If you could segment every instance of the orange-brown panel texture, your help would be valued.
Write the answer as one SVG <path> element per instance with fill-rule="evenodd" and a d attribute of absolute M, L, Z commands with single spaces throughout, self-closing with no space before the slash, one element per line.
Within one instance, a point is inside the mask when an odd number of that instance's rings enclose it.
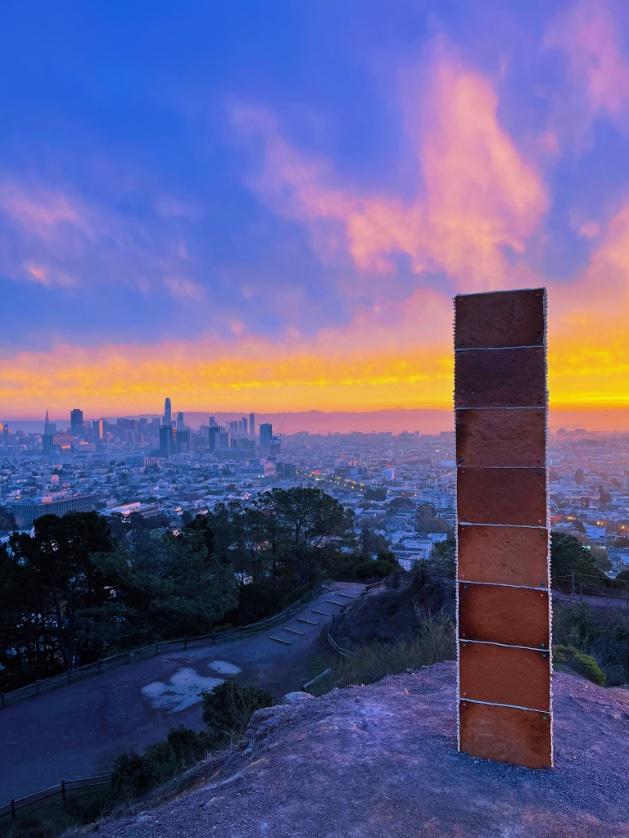
<path fill-rule="evenodd" d="M 469 467 L 543 467 L 545 463 L 546 414 L 544 408 L 534 409 L 511 410 L 497 408 L 482 410 L 473 409 L 457 411 L 456 420 L 456 441 L 457 463 Z"/>
<path fill-rule="evenodd" d="M 546 529 L 515 527 L 493 527 L 481 525 L 458 525 L 458 578 L 463 581 L 472 581 L 511 585 L 519 585 L 535 587 L 546 587 L 548 583 L 548 533 Z"/>
<path fill-rule="evenodd" d="M 550 706 L 550 668 L 549 653 L 524 649 L 480 643 L 461 642 L 459 658 L 460 676 L 460 692 L 461 698 L 523 706 L 532 709 L 548 711 Z"/>
<path fill-rule="evenodd" d="M 545 353 L 543 348 L 524 348 L 506 349 L 492 350 L 472 350 L 455 352 L 455 408 L 517 407 L 544 407 L 546 403 L 546 386 Z"/>
<path fill-rule="evenodd" d="M 462 640 L 475 640 L 549 649 L 549 600 L 547 592 L 523 588 L 514 588 L 490 585 L 479 585 L 471 583 L 459 583 L 459 635 Z"/>
<path fill-rule="evenodd" d="M 473 755 L 498 761 L 518 764 L 533 768 L 548 768 L 552 766 L 551 722 L 549 714 L 517 709 L 460 701 L 460 732 L 461 750 Z"/>
<path fill-rule="evenodd" d="M 544 318 L 544 289 L 534 289 L 463 295 L 455 298 L 455 348 L 526 346 L 543 344 L 545 339 Z"/>
<path fill-rule="evenodd" d="M 461 522 L 485 524 L 540 526 L 546 526 L 546 474 L 544 468 L 495 468 L 481 469 L 459 468 L 457 478 L 457 495 L 458 517 Z"/>

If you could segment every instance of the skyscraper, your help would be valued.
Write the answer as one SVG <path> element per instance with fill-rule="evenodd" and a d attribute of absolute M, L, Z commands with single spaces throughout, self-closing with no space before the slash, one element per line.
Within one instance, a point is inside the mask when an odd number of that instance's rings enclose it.
<path fill-rule="evenodd" d="M 178 412 L 176 426 L 176 449 L 177 453 L 189 451 L 190 445 L 190 431 L 185 425 L 183 412 Z"/>
<path fill-rule="evenodd" d="M 160 457 L 169 458 L 174 451 L 175 447 L 174 442 L 174 437 L 175 431 L 170 423 L 170 425 L 164 424 L 159 428 Z"/>
<path fill-rule="evenodd" d="M 255 437 L 255 415 L 253 412 L 249 414 L 249 432 L 250 436 Z"/>
<path fill-rule="evenodd" d="M 84 427 L 84 417 L 82 409 L 72 409 L 70 415 L 70 428 L 72 435 L 80 437 L 83 435 Z"/>
<path fill-rule="evenodd" d="M 164 410 L 163 424 L 170 426 L 172 425 L 172 415 L 171 400 L 169 397 L 165 397 Z"/>
<path fill-rule="evenodd" d="M 52 451 L 53 445 L 53 433 L 50 421 L 49 420 L 49 414 L 47 409 L 46 411 L 43 435 L 42 439 L 43 453 L 48 454 Z"/>
<path fill-rule="evenodd" d="M 269 453 L 273 435 L 271 423 L 261 423 L 259 430 L 259 439 L 261 451 L 264 453 Z"/>

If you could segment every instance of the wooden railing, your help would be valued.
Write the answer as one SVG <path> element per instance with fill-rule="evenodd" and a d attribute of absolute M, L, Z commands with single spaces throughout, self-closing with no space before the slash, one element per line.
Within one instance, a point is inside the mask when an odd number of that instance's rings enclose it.
<path fill-rule="evenodd" d="M 194 637 L 160 641 L 141 647 L 122 652 L 33 683 L 6 693 L 0 693 L 0 709 L 17 702 L 73 683 L 89 676 L 103 673 L 124 664 L 157 656 L 167 651 L 184 650 L 202 645 L 236 640 L 258 632 L 290 618 L 305 604 L 321 594 L 321 586 L 309 592 L 278 614 L 243 627 L 229 628 Z"/>
<path fill-rule="evenodd" d="M 14 821 L 17 817 L 17 813 L 21 810 L 50 799 L 59 797 L 64 801 L 74 792 L 83 791 L 106 786 L 111 786 L 113 776 L 111 772 L 93 777 L 67 780 L 63 780 L 59 784 L 23 797 L 13 799 L 8 803 L 0 806 L 0 817 L 10 816 Z"/>

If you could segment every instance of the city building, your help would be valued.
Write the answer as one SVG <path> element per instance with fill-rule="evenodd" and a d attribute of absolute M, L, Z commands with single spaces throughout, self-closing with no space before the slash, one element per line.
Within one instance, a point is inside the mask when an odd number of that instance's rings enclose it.
<path fill-rule="evenodd" d="M 70 417 L 70 431 L 73 436 L 82 437 L 84 433 L 84 419 L 83 410 L 76 408 L 71 410 Z"/>
<path fill-rule="evenodd" d="M 8 507 L 15 517 L 17 527 L 22 529 L 30 527 L 40 517 L 50 514 L 61 516 L 71 512 L 79 512 L 94 511 L 96 498 L 92 495 L 64 497 L 65 498 L 43 497 L 9 503 Z"/>

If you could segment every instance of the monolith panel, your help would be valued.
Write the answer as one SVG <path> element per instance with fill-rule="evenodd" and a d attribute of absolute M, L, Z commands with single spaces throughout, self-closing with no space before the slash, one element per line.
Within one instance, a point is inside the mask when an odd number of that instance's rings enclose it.
<path fill-rule="evenodd" d="M 552 766 L 551 619 L 547 481 L 546 290 L 534 289 L 458 296 L 455 300 L 455 411 L 457 478 L 457 619 L 460 749 L 478 756 L 540 768 Z"/>

